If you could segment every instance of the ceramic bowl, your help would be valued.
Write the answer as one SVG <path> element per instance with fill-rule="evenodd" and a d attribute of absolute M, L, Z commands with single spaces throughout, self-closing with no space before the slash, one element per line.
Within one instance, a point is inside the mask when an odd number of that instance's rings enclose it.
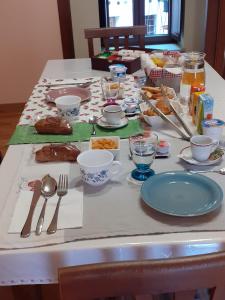
<path fill-rule="evenodd" d="M 120 150 L 120 137 L 116 136 L 105 136 L 101 137 L 92 137 L 90 138 L 89 147 L 90 150 L 97 149 L 107 150 L 111 152 L 113 154 L 114 158 L 118 157 Z M 115 142 L 115 144 L 118 146 L 116 147 L 118 148 L 114 149 L 107 148 L 107 141 L 110 142 L 110 141 Z M 99 147 L 95 148 L 92 148 L 96 146 L 96 144 L 98 145 L 99 143 Z M 104 145 L 106 145 L 106 148 L 104 148 Z"/>
<path fill-rule="evenodd" d="M 146 123 L 147 123 L 155 129 L 157 128 L 166 127 L 170 126 L 159 116 L 149 116 L 144 114 L 145 111 L 150 108 L 147 104 L 148 103 L 141 103 L 140 105 L 140 109 L 143 117 Z M 174 101 L 173 102 L 175 108 L 181 115 L 182 117 L 183 112 L 181 107 L 179 103 Z M 175 115 L 173 114 L 169 114 L 171 115 L 166 115 L 170 120 L 177 124 L 179 124 L 179 123 Z M 156 104 L 156 101 L 151 101 L 151 103 Z"/>

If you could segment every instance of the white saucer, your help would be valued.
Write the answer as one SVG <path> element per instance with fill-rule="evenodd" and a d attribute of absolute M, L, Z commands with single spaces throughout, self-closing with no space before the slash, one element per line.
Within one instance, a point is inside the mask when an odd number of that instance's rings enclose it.
<path fill-rule="evenodd" d="M 220 157 L 214 160 L 209 160 L 209 159 L 205 161 L 200 161 L 202 162 L 195 160 L 192 156 L 191 150 L 189 145 L 188 147 L 183 148 L 178 156 L 178 157 L 182 159 L 186 162 L 190 164 L 202 166 L 206 166 L 215 164 L 222 160 L 223 158 L 223 156 Z"/>
<path fill-rule="evenodd" d="M 114 124 L 116 125 L 110 124 L 108 123 L 104 117 L 102 117 L 98 119 L 97 124 L 98 125 L 101 127 L 111 129 L 116 129 L 121 128 L 127 125 L 128 123 L 128 119 L 124 117 L 124 118 L 121 119 L 120 124 Z"/>
<path fill-rule="evenodd" d="M 131 113 L 125 112 L 125 116 L 129 117 L 136 116 L 134 115 L 140 114 L 140 110 L 138 109 L 136 109 L 136 111 Z"/>

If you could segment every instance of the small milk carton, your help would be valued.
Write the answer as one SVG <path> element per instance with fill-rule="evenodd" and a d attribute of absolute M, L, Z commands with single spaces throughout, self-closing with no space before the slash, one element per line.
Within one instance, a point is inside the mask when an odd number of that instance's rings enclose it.
<path fill-rule="evenodd" d="M 205 93 L 201 94 L 200 94 L 198 98 L 197 111 L 196 120 L 197 130 L 199 134 L 202 134 L 202 121 L 204 120 L 208 120 L 213 118 L 213 112 L 214 100 L 209 94 Z"/>

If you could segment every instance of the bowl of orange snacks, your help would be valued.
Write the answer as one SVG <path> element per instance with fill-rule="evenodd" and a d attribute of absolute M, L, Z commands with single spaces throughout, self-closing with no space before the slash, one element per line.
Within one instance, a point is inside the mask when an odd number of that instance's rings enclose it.
<path fill-rule="evenodd" d="M 90 140 L 89 145 L 89 149 L 93 150 L 98 149 L 96 150 L 100 150 L 102 149 L 110 151 L 114 156 L 114 158 L 116 157 L 120 150 L 120 138 L 117 136 L 108 136 L 106 137 L 91 137 Z"/>

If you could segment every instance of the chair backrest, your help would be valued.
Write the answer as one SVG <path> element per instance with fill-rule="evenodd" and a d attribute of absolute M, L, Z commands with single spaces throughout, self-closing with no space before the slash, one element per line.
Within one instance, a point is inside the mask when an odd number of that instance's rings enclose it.
<path fill-rule="evenodd" d="M 63 268 L 59 270 L 59 281 L 61 300 L 83 300 L 99 298 L 123 296 L 136 296 L 140 299 L 146 299 L 147 294 L 149 299 L 153 299 L 155 295 L 166 293 L 173 293 L 173 299 L 180 300 L 193 300 L 196 289 L 210 289 L 210 299 L 217 300 L 225 300 L 225 252 L 219 253 L 174 259 L 156 260 L 131 261 L 103 263 Z"/>
<path fill-rule="evenodd" d="M 88 43 L 89 57 L 90 57 L 94 56 L 94 52 L 93 39 L 96 38 L 102 38 L 105 50 L 108 51 L 110 46 L 110 41 L 112 42 L 114 47 L 115 47 L 115 50 L 119 50 L 121 40 L 120 37 L 124 37 L 123 42 L 124 40 L 123 48 L 129 48 L 129 38 L 132 34 L 132 36 L 137 36 L 138 38 L 138 45 L 140 48 L 144 48 L 144 37 L 147 31 L 147 27 L 144 25 L 137 25 L 139 26 L 123 27 L 118 27 L 98 28 L 94 28 L 84 29 L 85 38 L 88 39 Z"/>

